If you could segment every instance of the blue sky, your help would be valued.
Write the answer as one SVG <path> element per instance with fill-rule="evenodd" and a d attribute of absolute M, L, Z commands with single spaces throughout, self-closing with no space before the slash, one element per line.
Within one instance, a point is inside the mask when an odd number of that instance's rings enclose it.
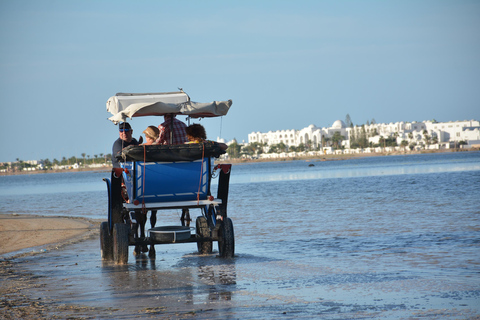
<path fill-rule="evenodd" d="M 354 124 L 360 125 L 373 118 L 379 123 L 384 122 L 436 120 L 445 121 L 480 119 L 480 1 L 405 0 L 393 1 L 66 1 L 47 1 L 1 0 L 0 5 L 0 72 L 1 120 L 0 161 L 30 160 L 110 153 L 113 141 L 119 136 L 116 128 L 108 119 L 105 104 L 108 98 L 118 92 L 166 92 L 183 88 L 195 102 L 233 99 L 233 105 L 227 117 L 202 120 L 210 139 L 245 140 L 250 132 L 289 129 L 301 129 L 311 124 L 324 128 L 349 114 Z M 146 126 L 162 123 L 162 117 L 131 119 L 135 137 L 139 136 Z"/>

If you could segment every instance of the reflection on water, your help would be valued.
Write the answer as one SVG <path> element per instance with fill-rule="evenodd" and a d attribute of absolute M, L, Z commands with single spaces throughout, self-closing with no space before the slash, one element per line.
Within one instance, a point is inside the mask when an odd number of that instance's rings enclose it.
<path fill-rule="evenodd" d="M 305 161 L 297 161 L 255 164 L 256 165 L 237 166 L 233 169 L 243 172 L 251 171 L 253 174 L 241 174 L 232 176 L 232 183 L 251 183 L 275 181 L 310 180 L 340 178 L 366 177 L 396 175 L 415 174 L 441 173 L 461 171 L 476 171 L 480 170 L 480 157 L 476 155 L 464 158 L 449 154 L 447 158 L 442 161 L 431 157 L 440 157 L 436 155 L 397 156 L 364 158 L 336 161 L 312 161 L 308 162 L 309 166 Z M 280 169 L 285 167 L 285 171 Z"/>
<path fill-rule="evenodd" d="M 107 286 L 112 289 L 109 297 L 115 304 L 124 299 L 141 299 L 145 303 L 151 300 L 165 301 L 171 299 L 175 299 L 183 304 L 190 305 L 207 304 L 220 300 L 225 301 L 232 300 L 233 293 L 236 289 L 236 271 L 234 259 L 219 259 L 216 254 L 204 255 L 188 253 L 181 255 L 184 248 L 180 248 L 180 252 L 175 251 L 171 253 L 160 251 L 162 256 L 152 260 L 145 254 L 130 257 L 130 263 L 126 265 L 116 265 L 111 262 L 103 261 L 101 273 L 103 277 L 102 281 L 108 281 Z M 124 301 L 120 303 L 132 304 Z M 190 250 L 196 247 L 191 245 Z M 175 265 L 169 265 L 176 261 Z"/>

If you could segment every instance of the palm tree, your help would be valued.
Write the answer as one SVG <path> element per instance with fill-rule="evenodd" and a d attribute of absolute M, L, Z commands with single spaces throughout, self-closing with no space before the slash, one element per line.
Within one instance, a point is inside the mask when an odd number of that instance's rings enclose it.
<path fill-rule="evenodd" d="M 340 146 L 343 139 L 344 141 L 345 137 L 340 134 L 340 132 L 336 131 L 332 137 L 331 140 L 333 144 L 336 148 L 337 150 Z"/>
<path fill-rule="evenodd" d="M 86 153 L 81 153 L 81 155 L 83 158 L 84 162 L 83 163 L 84 168 L 85 166 L 85 159 Z"/>
<path fill-rule="evenodd" d="M 47 167 L 51 167 L 52 165 L 51 161 L 47 158 L 43 160 L 42 161 L 44 165 L 45 170 Z"/>
<path fill-rule="evenodd" d="M 430 143 L 430 140 L 431 138 L 428 134 L 427 130 L 424 130 L 423 133 L 426 146 L 427 145 L 431 144 Z"/>
<path fill-rule="evenodd" d="M 227 151 L 228 155 L 232 158 L 237 158 L 240 156 L 241 146 L 236 142 L 232 142 L 227 149 Z"/>
<path fill-rule="evenodd" d="M 408 147 L 408 141 L 404 140 L 402 140 L 400 146 L 404 148 L 404 153 L 406 150 L 407 145 Z"/>
<path fill-rule="evenodd" d="M 272 144 L 274 145 L 271 145 L 268 151 L 268 153 L 278 153 L 278 145 L 276 144 Z"/>
<path fill-rule="evenodd" d="M 365 127 L 365 125 L 362 125 L 360 133 L 360 135 L 357 140 L 360 147 L 362 148 L 366 148 L 368 145 L 367 133 Z"/>
<path fill-rule="evenodd" d="M 326 146 L 330 146 L 332 145 L 332 141 L 331 137 L 326 137 L 325 140 Z"/>
<path fill-rule="evenodd" d="M 306 147 L 309 152 L 312 148 L 312 141 L 309 139 L 306 143 Z"/>
<path fill-rule="evenodd" d="M 242 152 L 243 152 L 248 155 L 251 156 L 255 155 L 256 151 L 255 147 L 253 143 L 247 145 L 242 148 Z"/>

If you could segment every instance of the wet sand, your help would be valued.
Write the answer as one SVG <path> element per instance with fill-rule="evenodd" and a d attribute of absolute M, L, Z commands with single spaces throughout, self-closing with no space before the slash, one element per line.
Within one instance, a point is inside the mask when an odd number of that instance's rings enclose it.
<path fill-rule="evenodd" d="M 201 314 L 212 309 L 203 310 L 203 306 L 184 309 L 185 291 L 189 292 L 192 280 L 189 274 L 180 268 L 179 272 L 171 272 L 161 273 L 162 282 L 147 283 L 152 276 L 141 276 L 142 272 L 149 269 L 155 273 L 155 261 L 143 254 L 129 262 L 131 266 L 120 266 L 101 260 L 99 248 L 99 222 L 81 218 L 11 215 L 0 214 L 0 235 L 4 240 L 0 245 L 0 319 L 149 319 L 153 318 L 170 319 L 209 319 Z M 108 287 L 113 287 L 123 296 L 113 301 L 103 297 L 105 293 L 93 287 L 97 285 L 101 288 L 104 280 L 109 282 Z M 159 302 L 159 297 L 142 297 L 141 290 L 150 290 L 153 285 L 157 290 L 175 291 L 165 296 Z M 178 259 L 178 252 L 172 251 L 169 259 L 165 251 L 159 261 Z M 126 275 L 130 272 L 139 273 L 139 281 L 133 281 Z M 219 260 L 214 255 L 206 258 L 215 262 Z M 136 288 L 125 287 L 125 283 L 132 283 Z M 93 297 L 82 301 L 84 295 Z M 230 312 L 221 312 L 222 317 Z M 94 270 L 93 274 L 89 274 L 89 270 Z M 82 268 L 77 274 L 77 268 Z"/>
<path fill-rule="evenodd" d="M 0 318 L 5 319 L 54 319 L 58 317 L 52 315 L 52 311 L 59 310 L 59 306 L 55 304 L 42 302 L 41 299 L 33 299 L 29 293 L 29 289 L 39 286 L 36 275 L 22 271 L 15 259 L 19 257 L 32 256 L 52 250 L 59 250 L 64 246 L 90 238 L 98 229 L 98 223 L 79 218 L 31 216 L 11 215 L 0 214 L 0 236 L 2 240 L 0 244 L 0 297 Z M 68 315 L 76 307 L 65 307 Z"/>
<path fill-rule="evenodd" d="M 92 223 L 84 219 L 77 218 L 55 217 L 29 216 L 11 215 L 0 214 L 0 235 L 3 239 L 0 245 L 0 255 L 8 253 L 15 252 L 29 248 L 33 248 L 50 244 L 67 241 L 83 235 L 91 230 L 96 228 Z"/>

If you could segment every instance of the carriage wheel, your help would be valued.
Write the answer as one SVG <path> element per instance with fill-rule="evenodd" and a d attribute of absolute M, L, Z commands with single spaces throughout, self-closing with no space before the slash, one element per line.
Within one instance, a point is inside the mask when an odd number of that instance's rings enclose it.
<path fill-rule="evenodd" d="M 111 179 L 109 194 L 109 211 L 108 220 L 110 233 L 113 233 L 113 228 L 116 223 L 123 223 L 123 209 L 122 186 L 122 178 L 120 175 L 118 178 L 112 170 Z"/>
<path fill-rule="evenodd" d="M 103 260 L 113 260 L 113 241 L 112 237 L 109 232 L 109 229 L 108 222 L 102 222 L 100 226 L 100 240 L 101 256 Z"/>
<path fill-rule="evenodd" d="M 219 238 L 218 243 L 219 252 L 219 256 L 225 258 L 233 258 L 235 253 L 234 230 L 232 221 L 230 218 L 226 218 L 221 224 L 220 226 L 218 238 Z"/>
<path fill-rule="evenodd" d="M 114 225 L 113 232 L 113 255 L 114 261 L 118 264 L 126 264 L 128 261 L 128 256 L 129 234 L 129 229 L 127 225 L 122 223 L 118 223 Z"/>
<path fill-rule="evenodd" d="M 206 218 L 203 216 L 199 216 L 196 220 L 196 232 L 197 236 L 202 238 L 207 237 L 211 238 L 211 232 L 208 226 Z M 200 242 L 197 242 L 197 246 L 199 253 L 204 254 L 208 254 L 212 253 L 212 241 L 204 241 Z"/>

